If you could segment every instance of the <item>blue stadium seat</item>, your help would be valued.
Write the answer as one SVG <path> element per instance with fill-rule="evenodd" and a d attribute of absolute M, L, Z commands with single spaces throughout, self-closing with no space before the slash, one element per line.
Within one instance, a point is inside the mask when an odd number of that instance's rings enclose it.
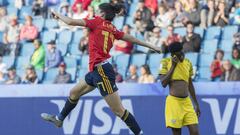
<path fill-rule="evenodd" d="M 38 19 L 33 19 L 33 24 L 37 27 L 39 32 L 41 32 L 43 29 L 45 20 L 42 18 L 36 18 Z"/>
<path fill-rule="evenodd" d="M 202 39 L 204 36 L 204 29 L 200 27 L 195 27 L 194 30 L 194 32 L 200 35 Z"/>
<path fill-rule="evenodd" d="M 222 39 L 227 40 L 232 40 L 233 39 L 233 35 L 238 32 L 238 26 L 225 26 L 223 29 Z"/>
<path fill-rule="evenodd" d="M 149 48 L 137 45 L 135 47 L 134 45 L 134 49 L 136 52 L 143 53 L 148 53 L 149 52 Z"/>
<path fill-rule="evenodd" d="M 7 69 L 8 68 L 14 65 L 15 61 L 15 58 L 12 56 L 3 56 L 2 60 L 4 64 L 5 63 L 7 65 Z"/>
<path fill-rule="evenodd" d="M 14 5 L 15 1 L 13 0 L 4 0 L 7 2 L 8 6 L 10 6 L 14 7 Z"/>
<path fill-rule="evenodd" d="M 83 79 L 84 79 L 86 74 L 88 73 L 88 69 L 81 68 L 79 71 L 78 76 L 78 78 Z"/>
<path fill-rule="evenodd" d="M 179 28 L 175 28 L 174 33 L 176 33 L 183 37 L 184 36 L 186 35 L 186 28 L 185 27 L 181 27 Z"/>
<path fill-rule="evenodd" d="M 135 24 L 133 22 L 133 17 L 129 16 L 126 18 L 126 24 L 130 25 L 132 28 Z"/>
<path fill-rule="evenodd" d="M 71 74 L 71 78 L 74 83 L 76 80 L 76 69 L 78 68 L 67 68 L 66 71 Z"/>
<path fill-rule="evenodd" d="M 200 67 L 199 70 L 199 79 L 202 80 L 209 81 L 211 77 L 211 73 L 210 68 L 209 66 L 205 67 Z"/>
<path fill-rule="evenodd" d="M 43 73 L 44 75 L 43 70 L 35 70 L 37 74 L 38 78 L 40 82 L 43 80 Z"/>
<path fill-rule="evenodd" d="M 28 65 L 29 67 L 30 63 L 30 56 L 19 56 L 18 58 L 17 56 L 16 65 L 16 69 L 22 69 L 23 70 L 27 68 Z"/>
<path fill-rule="evenodd" d="M 207 40 L 203 41 L 202 46 L 203 49 L 202 52 L 207 53 L 214 54 L 218 47 L 218 40 L 217 39 L 213 39 L 211 40 Z"/>
<path fill-rule="evenodd" d="M 50 40 L 55 40 L 56 38 L 56 33 L 52 31 L 44 31 L 42 35 L 42 42 L 46 44 L 46 43 L 52 41 Z"/>
<path fill-rule="evenodd" d="M 18 15 L 18 9 L 13 6 L 7 6 L 7 13 L 10 15 Z"/>
<path fill-rule="evenodd" d="M 216 39 L 220 39 L 221 35 L 221 28 L 217 26 L 211 26 L 213 27 L 209 27 L 206 31 L 206 33 L 204 37 L 205 40 Z"/>
<path fill-rule="evenodd" d="M 43 28 L 47 29 L 51 29 L 58 28 L 58 24 L 56 20 L 52 19 L 46 19 L 45 22 L 45 27 Z"/>
<path fill-rule="evenodd" d="M 1 32 L 0 33 L 0 42 L 3 42 L 3 34 L 5 33 Z"/>
<path fill-rule="evenodd" d="M 54 80 L 56 77 L 59 71 L 58 68 L 52 68 L 48 70 L 45 74 L 43 82 L 45 84 L 49 84 L 54 82 Z"/>
<path fill-rule="evenodd" d="M 234 46 L 233 40 L 221 40 L 220 45 L 220 49 L 224 50 L 224 52 L 231 52 L 232 50 L 233 44 Z"/>
<path fill-rule="evenodd" d="M 33 53 L 35 48 L 34 47 L 33 43 L 25 43 L 22 45 L 21 52 L 21 56 L 31 56 Z"/>
<path fill-rule="evenodd" d="M 114 58 L 114 63 L 116 63 L 118 68 L 118 72 L 122 75 L 123 75 L 124 78 L 126 74 L 126 73 L 129 63 L 130 55 L 126 54 L 121 54 L 123 55 L 119 55 Z"/>
<path fill-rule="evenodd" d="M 149 55 L 149 59 L 148 63 L 151 71 L 155 78 L 158 76 L 160 65 L 161 59 L 163 58 L 163 54 L 151 54 Z"/>
<path fill-rule="evenodd" d="M 165 38 L 168 36 L 168 33 L 166 28 L 162 28 L 164 29 L 161 29 L 161 36 Z"/>
<path fill-rule="evenodd" d="M 71 42 L 72 36 L 72 32 L 68 30 L 63 30 L 65 31 L 62 31 L 59 33 L 57 43 L 64 44 L 69 44 Z"/>
<path fill-rule="evenodd" d="M 130 6 L 129 15 L 134 15 L 137 9 L 137 3 L 132 3 Z"/>
<path fill-rule="evenodd" d="M 124 22 L 124 17 L 122 16 L 118 16 L 120 17 L 116 17 L 113 22 L 113 23 L 116 27 L 118 30 L 122 29 Z"/>
<path fill-rule="evenodd" d="M 230 52 L 224 52 L 224 58 L 222 59 L 227 60 L 231 60 L 232 58 L 232 53 Z"/>
<path fill-rule="evenodd" d="M 83 35 L 83 31 L 81 30 L 77 30 L 79 31 L 75 31 L 73 35 L 72 42 L 74 44 L 79 44 L 80 42 L 80 40 Z"/>
<path fill-rule="evenodd" d="M 204 66 L 208 66 L 209 67 L 214 58 L 214 54 L 202 54 L 200 55 L 200 59 L 199 63 L 200 67 Z"/>
<path fill-rule="evenodd" d="M 24 19 L 26 15 L 30 15 L 31 17 L 32 13 L 32 6 L 23 6 L 20 10 L 19 14 L 19 18 L 22 19 Z"/>
<path fill-rule="evenodd" d="M 76 58 L 68 57 L 64 57 L 64 61 L 66 64 L 68 69 L 69 68 L 77 68 L 77 62 Z"/>
<path fill-rule="evenodd" d="M 57 43 L 57 50 L 58 48 L 61 52 L 63 57 L 64 56 L 68 53 L 68 44 L 63 44 Z"/>
<path fill-rule="evenodd" d="M 139 67 L 145 64 L 146 64 L 146 59 L 147 55 L 145 54 L 133 54 L 131 57 L 131 64 L 133 64 Z"/>
<path fill-rule="evenodd" d="M 70 54 L 73 55 L 81 55 L 81 53 L 79 49 L 79 44 L 71 44 L 70 47 Z"/>
<path fill-rule="evenodd" d="M 185 58 L 189 59 L 191 62 L 193 66 L 197 66 L 198 58 L 198 53 L 186 53 L 185 56 Z"/>
<path fill-rule="evenodd" d="M 80 68 L 87 69 L 88 69 L 89 61 L 89 55 L 84 55 L 81 57 L 81 61 Z"/>

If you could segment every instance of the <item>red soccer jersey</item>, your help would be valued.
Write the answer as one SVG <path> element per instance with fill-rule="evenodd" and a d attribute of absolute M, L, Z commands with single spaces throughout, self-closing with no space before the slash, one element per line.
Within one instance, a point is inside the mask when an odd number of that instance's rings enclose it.
<path fill-rule="evenodd" d="M 89 37 L 89 70 L 92 71 L 93 71 L 95 65 L 104 61 L 111 57 L 109 53 L 110 49 L 112 48 L 114 40 L 116 39 L 120 39 L 123 37 L 124 33 L 120 31 L 118 31 L 114 25 L 112 25 L 110 21 L 105 20 L 100 17 L 96 17 L 93 19 L 84 19 L 86 23 L 86 28 L 87 26 L 90 30 Z"/>

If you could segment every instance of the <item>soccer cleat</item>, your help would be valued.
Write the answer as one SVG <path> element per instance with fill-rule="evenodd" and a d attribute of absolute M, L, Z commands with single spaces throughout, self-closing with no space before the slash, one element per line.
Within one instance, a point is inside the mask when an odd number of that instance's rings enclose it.
<path fill-rule="evenodd" d="M 58 119 L 55 115 L 48 114 L 46 113 L 42 113 L 41 116 L 45 121 L 48 121 L 52 123 L 57 127 L 62 127 L 63 121 L 59 120 Z"/>

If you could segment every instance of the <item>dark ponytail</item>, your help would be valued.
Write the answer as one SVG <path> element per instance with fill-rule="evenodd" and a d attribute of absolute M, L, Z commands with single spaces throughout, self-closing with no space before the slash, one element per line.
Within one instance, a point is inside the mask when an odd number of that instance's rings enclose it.
<path fill-rule="evenodd" d="M 109 21 L 113 21 L 113 20 L 117 13 L 118 14 L 120 13 L 125 10 L 123 9 L 125 8 L 123 4 L 117 4 L 103 3 L 104 4 L 100 4 L 99 7 L 100 10 L 105 13 L 105 19 Z"/>

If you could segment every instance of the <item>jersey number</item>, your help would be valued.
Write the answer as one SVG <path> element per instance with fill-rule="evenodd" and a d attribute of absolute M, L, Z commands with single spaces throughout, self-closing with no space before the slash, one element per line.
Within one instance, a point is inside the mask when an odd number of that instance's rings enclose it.
<path fill-rule="evenodd" d="M 103 50 L 105 54 L 107 54 L 108 44 L 109 36 L 111 39 L 113 44 L 114 39 L 114 35 L 111 33 L 107 31 L 102 31 L 102 35 L 104 36 L 104 43 Z"/>

